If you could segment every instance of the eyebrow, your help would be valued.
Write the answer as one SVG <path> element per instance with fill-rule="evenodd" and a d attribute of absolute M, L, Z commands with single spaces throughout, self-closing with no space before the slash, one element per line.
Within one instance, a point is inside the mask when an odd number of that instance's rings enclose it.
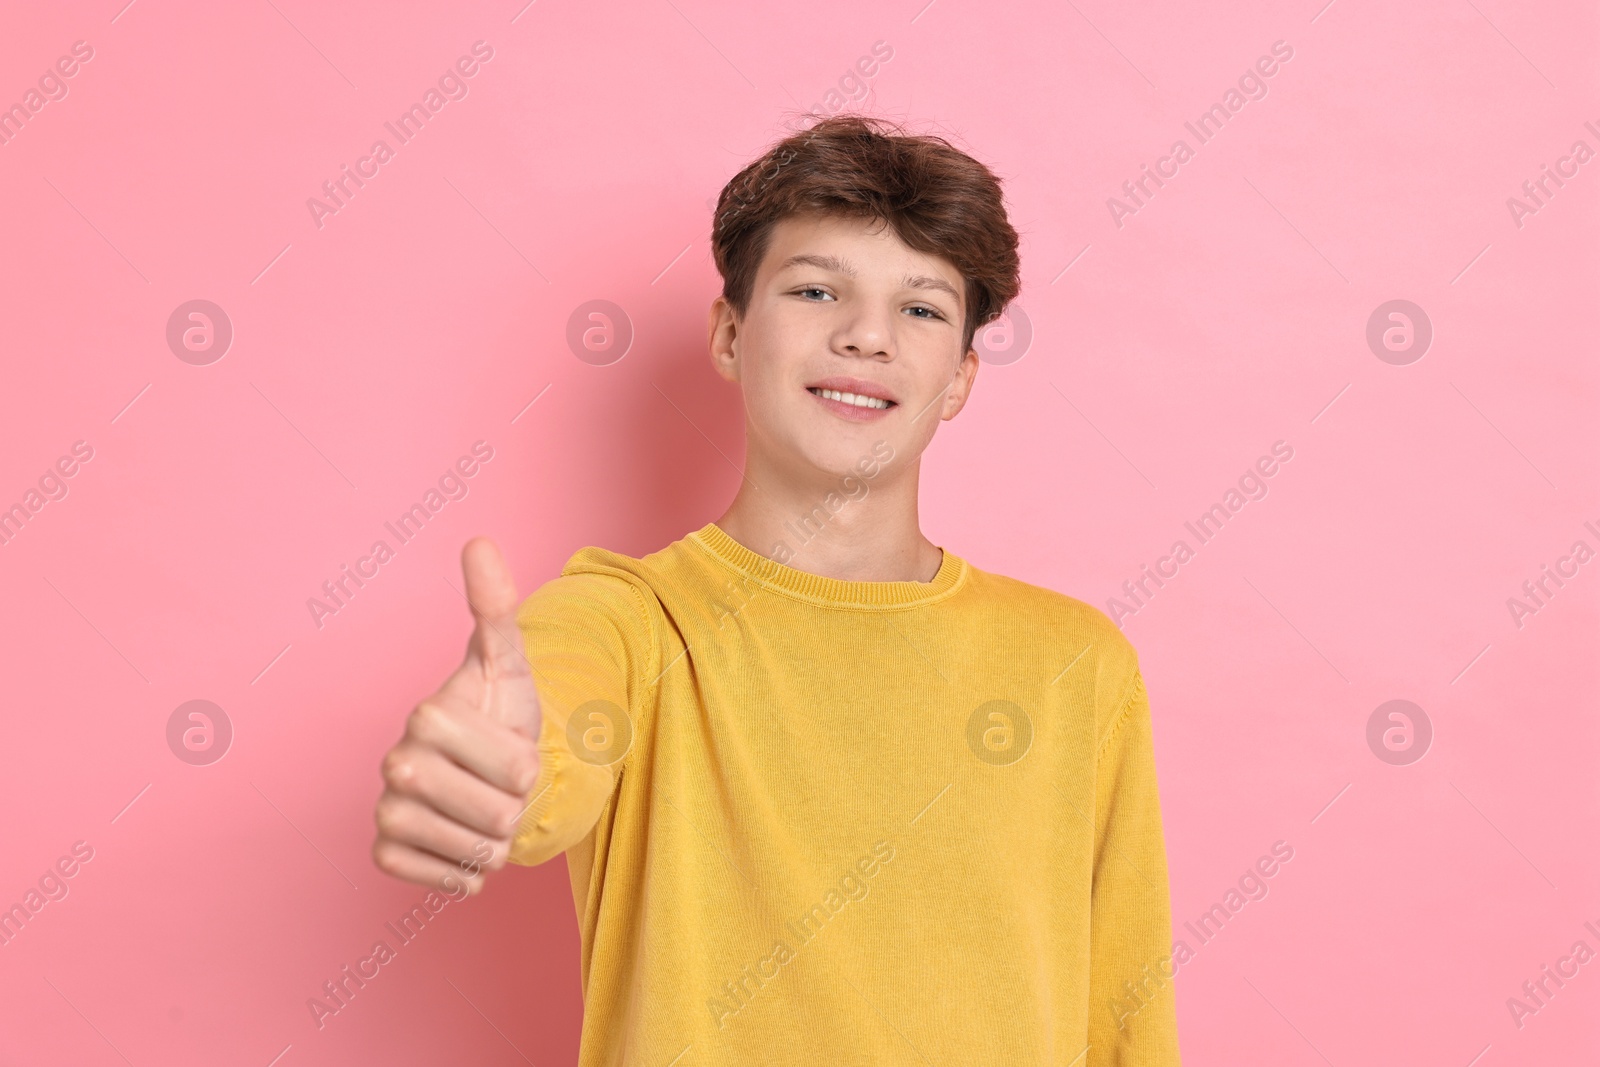
<path fill-rule="evenodd" d="M 779 269 L 779 274 L 798 266 L 810 266 L 839 273 L 851 278 L 857 277 L 856 269 L 839 257 L 831 254 L 809 254 L 803 253 L 788 258 Z M 907 275 L 902 280 L 903 287 L 942 291 L 959 303 L 962 297 L 949 283 L 942 279 L 925 275 Z"/>

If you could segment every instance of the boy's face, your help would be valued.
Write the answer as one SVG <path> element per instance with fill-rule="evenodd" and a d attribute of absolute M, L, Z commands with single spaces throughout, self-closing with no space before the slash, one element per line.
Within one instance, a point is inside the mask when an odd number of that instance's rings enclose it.
<path fill-rule="evenodd" d="M 864 457 L 873 462 L 873 444 L 882 439 L 894 447 L 893 468 L 916 460 L 941 422 L 957 415 L 968 397 L 979 363 L 975 350 L 960 351 L 966 307 L 963 277 L 948 260 L 911 250 L 882 222 L 813 215 L 787 217 L 774 225 L 743 321 L 737 321 L 725 299 L 718 297 L 710 312 L 711 354 L 720 375 L 742 385 L 750 458 L 764 469 L 787 469 L 800 479 L 819 471 L 834 475 L 857 471 Z M 851 405 L 818 394 L 822 388 L 886 399 L 888 407 Z"/>

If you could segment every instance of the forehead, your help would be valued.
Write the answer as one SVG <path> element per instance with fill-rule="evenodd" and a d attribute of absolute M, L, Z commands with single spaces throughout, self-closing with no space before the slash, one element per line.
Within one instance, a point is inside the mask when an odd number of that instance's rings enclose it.
<path fill-rule="evenodd" d="M 917 251 L 908 246 L 884 220 L 812 214 L 786 216 L 773 226 L 759 273 L 766 276 L 809 267 L 827 269 L 857 276 L 891 274 L 918 288 L 946 289 L 959 302 L 965 282 L 953 263 L 943 257 Z"/>

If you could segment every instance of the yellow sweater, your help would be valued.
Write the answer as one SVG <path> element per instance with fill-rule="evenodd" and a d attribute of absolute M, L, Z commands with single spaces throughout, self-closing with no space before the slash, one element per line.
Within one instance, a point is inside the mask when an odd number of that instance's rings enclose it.
<path fill-rule="evenodd" d="M 522 604 L 518 615 L 542 704 L 541 773 L 513 847 L 512 861 L 533 866 L 565 851 L 579 923 L 584 1011 L 580 1064 L 676 1067 L 717 1064 L 1160 1067 L 1179 1064 L 1171 964 L 1168 880 L 1147 699 L 1134 648 L 1103 612 L 1071 597 L 978 569 L 947 551 L 932 582 L 851 582 L 813 575 L 756 554 L 711 524 L 642 559 L 586 547 Z"/>

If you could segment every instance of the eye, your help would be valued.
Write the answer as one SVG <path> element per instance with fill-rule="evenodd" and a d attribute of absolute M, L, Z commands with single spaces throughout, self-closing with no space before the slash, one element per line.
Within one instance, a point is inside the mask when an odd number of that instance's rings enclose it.
<path fill-rule="evenodd" d="M 831 296 L 831 294 L 827 294 L 826 290 L 822 289 L 819 287 L 808 287 L 795 291 L 796 295 L 801 294 L 815 292 Z M 816 301 L 807 301 L 810 302 L 818 302 Z"/>
<path fill-rule="evenodd" d="M 946 317 L 936 309 L 928 306 L 914 306 L 908 310 L 919 311 L 927 311 L 936 319 L 943 319 Z"/>

